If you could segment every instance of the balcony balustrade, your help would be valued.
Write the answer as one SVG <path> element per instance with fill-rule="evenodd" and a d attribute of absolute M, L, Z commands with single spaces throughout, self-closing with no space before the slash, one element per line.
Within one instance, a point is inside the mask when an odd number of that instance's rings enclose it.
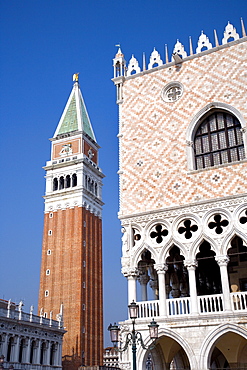
<path fill-rule="evenodd" d="M 223 294 L 214 294 L 216 295 L 197 296 L 198 304 L 198 313 L 200 316 L 212 314 L 225 311 L 224 304 L 224 299 Z M 180 297 L 182 298 L 166 299 L 166 308 L 167 316 L 191 316 L 191 297 Z M 160 316 L 160 300 L 149 300 L 151 301 L 146 301 L 136 302 L 139 306 L 139 318 L 149 318 L 156 317 Z M 247 313 L 247 292 L 235 292 L 230 294 L 230 298 L 232 311 L 236 313 L 241 312 Z"/>

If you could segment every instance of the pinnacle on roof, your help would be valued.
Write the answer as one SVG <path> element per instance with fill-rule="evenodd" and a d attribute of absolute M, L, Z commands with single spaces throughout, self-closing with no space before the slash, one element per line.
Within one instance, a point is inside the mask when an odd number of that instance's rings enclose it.
<path fill-rule="evenodd" d="M 81 92 L 79 86 L 78 79 L 79 73 L 75 73 L 73 77 L 74 84 L 66 105 L 54 135 L 56 137 L 63 134 L 70 133 L 78 131 L 82 131 L 83 132 L 96 142 L 96 140 L 89 117 L 87 111 Z"/>

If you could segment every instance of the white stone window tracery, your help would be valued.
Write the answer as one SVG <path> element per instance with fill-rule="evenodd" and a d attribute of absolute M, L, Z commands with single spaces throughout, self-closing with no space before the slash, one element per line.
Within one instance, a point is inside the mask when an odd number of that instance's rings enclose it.
<path fill-rule="evenodd" d="M 218 112 L 216 111 L 204 119 L 200 126 L 198 128 L 195 134 L 194 146 L 196 169 L 200 169 L 237 161 L 244 159 L 245 157 L 243 140 L 240 122 L 233 116 L 225 112 Z"/>
<path fill-rule="evenodd" d="M 208 104 L 197 113 L 189 124 L 186 135 L 187 157 L 189 170 L 195 170 L 202 169 L 214 166 L 222 165 L 242 160 L 247 158 L 247 140 L 245 119 L 239 111 L 230 105 L 219 102 L 213 102 Z"/>
<path fill-rule="evenodd" d="M 162 99 L 166 102 L 172 103 L 178 100 L 182 97 L 183 91 L 183 86 L 181 83 L 177 82 L 170 82 L 172 83 L 168 83 L 163 89 L 161 95 Z"/>

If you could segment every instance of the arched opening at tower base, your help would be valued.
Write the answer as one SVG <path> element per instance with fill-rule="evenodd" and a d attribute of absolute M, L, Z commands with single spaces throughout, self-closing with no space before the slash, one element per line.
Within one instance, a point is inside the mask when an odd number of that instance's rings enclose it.
<path fill-rule="evenodd" d="M 185 351 L 182 347 L 178 342 L 171 338 L 166 336 L 162 336 L 157 342 L 155 349 L 147 351 L 144 358 L 143 365 L 142 369 L 149 370 L 149 369 L 162 370 L 189 370 L 191 369 L 188 357 Z"/>
<path fill-rule="evenodd" d="M 237 370 L 247 369 L 247 340 L 240 335 L 230 332 L 223 335 L 218 339 L 213 348 L 211 354 L 210 359 L 210 365 L 209 369 L 212 370 L 232 369 Z"/>

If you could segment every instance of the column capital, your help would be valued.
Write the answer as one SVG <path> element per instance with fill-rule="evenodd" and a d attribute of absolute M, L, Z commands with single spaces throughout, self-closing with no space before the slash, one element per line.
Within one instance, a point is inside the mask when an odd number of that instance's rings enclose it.
<path fill-rule="evenodd" d="M 197 260 L 190 259 L 192 260 L 184 260 L 184 266 L 189 270 L 195 270 L 198 265 L 198 264 Z"/>
<path fill-rule="evenodd" d="M 157 274 L 164 274 L 168 269 L 168 265 L 163 263 L 159 263 L 161 264 L 154 264 L 154 267 L 157 272 Z"/>
<path fill-rule="evenodd" d="M 215 256 L 215 259 L 219 266 L 227 266 L 230 259 L 229 258 L 227 255 L 221 255 L 219 256 Z"/>
<path fill-rule="evenodd" d="M 139 272 L 138 268 L 132 267 L 134 268 L 122 268 L 122 273 L 125 277 L 130 278 L 130 277 L 135 278 L 137 278 L 139 276 Z"/>
<path fill-rule="evenodd" d="M 141 285 L 145 284 L 145 285 L 149 282 L 150 278 L 148 275 L 149 274 L 139 274 L 139 276 L 137 278 Z"/>

